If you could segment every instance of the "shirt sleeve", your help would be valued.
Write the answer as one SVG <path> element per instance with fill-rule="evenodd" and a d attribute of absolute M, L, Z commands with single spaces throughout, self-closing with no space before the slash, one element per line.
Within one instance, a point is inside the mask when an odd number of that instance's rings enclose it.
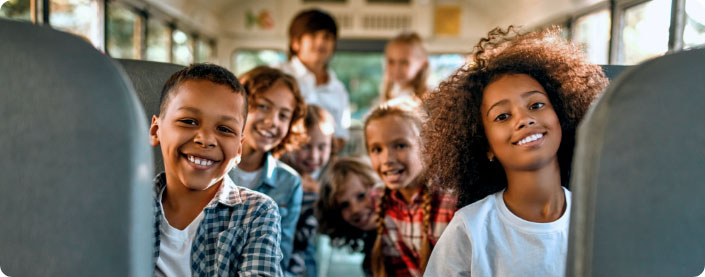
<path fill-rule="evenodd" d="M 472 243 L 468 232 L 463 221 L 458 213 L 458 216 L 454 217 L 444 231 L 434 248 L 424 273 L 424 277 L 447 276 L 471 276 L 472 250 Z"/>
<path fill-rule="evenodd" d="M 238 276 L 274 276 L 278 277 L 283 275 L 280 263 L 282 256 L 279 243 L 280 239 L 280 218 L 277 206 L 272 200 L 267 200 L 272 202 L 264 205 L 257 209 L 253 217 L 247 241 L 243 248 L 242 257 L 242 261 L 238 270 Z"/>
<path fill-rule="evenodd" d="M 295 180 L 293 193 L 287 204 L 287 213 L 281 219 L 281 250 L 283 254 L 283 258 L 281 264 L 283 269 L 288 267 L 291 257 L 293 251 L 294 235 L 300 214 L 302 201 L 302 195 L 303 193 L 301 179 L 297 177 Z"/>

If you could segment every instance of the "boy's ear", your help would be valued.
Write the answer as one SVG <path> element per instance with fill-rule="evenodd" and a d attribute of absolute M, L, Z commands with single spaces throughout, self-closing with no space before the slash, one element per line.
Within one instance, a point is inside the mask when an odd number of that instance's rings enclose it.
<path fill-rule="evenodd" d="M 151 122 L 151 124 L 149 130 L 150 140 L 150 145 L 155 146 L 159 145 L 159 138 L 158 134 L 159 128 L 159 120 L 158 116 L 154 115 L 153 116 Z"/>
<path fill-rule="evenodd" d="M 300 48 L 300 39 L 302 38 L 298 37 L 300 38 L 294 38 L 291 43 L 291 47 L 294 51 L 294 52 L 298 53 Z"/>

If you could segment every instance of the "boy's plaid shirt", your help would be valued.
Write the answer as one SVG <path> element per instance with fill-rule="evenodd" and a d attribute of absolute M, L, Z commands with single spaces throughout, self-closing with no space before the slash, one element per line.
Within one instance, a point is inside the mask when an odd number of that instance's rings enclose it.
<path fill-rule="evenodd" d="M 204 217 L 196 233 L 191 251 L 191 268 L 193 276 L 283 276 L 280 264 L 282 254 L 279 246 L 280 234 L 280 218 L 277 205 L 272 199 L 260 193 L 244 188 L 236 186 L 230 178 L 226 175 L 221 186 L 213 199 L 204 209 Z M 166 185 L 165 173 L 160 173 L 155 179 L 154 202 L 154 232 L 155 242 L 153 250 L 153 257 L 155 264 L 159 254 L 160 243 L 159 223 L 162 218 L 159 195 Z"/>
<path fill-rule="evenodd" d="M 382 251 L 384 258 L 385 268 L 389 276 L 422 276 L 419 266 L 422 241 L 423 203 L 423 196 L 419 192 L 413 196 L 411 203 L 407 202 L 399 191 L 390 191 L 391 195 L 387 199 L 384 223 L 385 229 L 382 238 Z M 454 215 L 457 209 L 457 199 L 447 194 L 435 191 L 432 194 L 429 236 L 432 247 L 436 244 L 442 233 Z"/>

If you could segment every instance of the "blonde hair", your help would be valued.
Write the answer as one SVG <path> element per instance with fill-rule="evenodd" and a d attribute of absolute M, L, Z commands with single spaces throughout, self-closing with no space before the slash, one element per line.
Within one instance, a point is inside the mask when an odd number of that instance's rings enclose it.
<path fill-rule="evenodd" d="M 368 162 L 360 158 L 352 157 L 336 158 L 321 176 L 321 194 L 316 204 L 315 214 L 319 222 L 319 231 L 330 236 L 332 245 L 339 247 L 348 245 L 355 250 L 360 250 L 365 231 L 352 226 L 343 219 L 341 213 L 339 204 L 335 198 L 344 190 L 344 186 L 347 179 L 351 174 L 358 176 L 366 188 L 370 189 L 380 182 L 376 174 L 371 167 Z"/>
<path fill-rule="evenodd" d="M 426 61 L 423 67 L 415 75 L 411 82 L 414 91 L 414 95 L 420 99 L 427 90 L 426 82 L 428 78 L 430 69 L 429 70 L 428 55 L 421 38 L 416 32 L 404 32 L 391 39 L 387 44 L 385 48 L 385 57 L 390 45 L 396 44 L 402 44 L 411 46 L 421 53 L 423 57 Z M 382 96 L 382 102 L 391 100 L 391 91 L 393 86 L 393 82 L 385 72 L 383 79 Z"/>
<path fill-rule="evenodd" d="M 365 121 L 364 130 L 367 130 L 367 128 L 372 121 L 391 116 L 397 116 L 410 122 L 420 131 L 426 118 L 419 106 L 414 104 L 413 100 L 404 102 L 398 102 L 394 105 L 388 103 L 381 105 L 372 111 Z M 382 237 L 385 231 L 385 219 L 387 204 L 390 200 L 391 189 L 386 188 L 377 207 L 377 237 L 372 250 L 372 271 L 374 276 L 388 276 L 384 264 L 384 257 L 382 253 Z M 422 242 L 422 246 L 419 255 L 419 268 L 422 273 L 424 271 L 431 253 L 431 244 L 429 235 L 431 222 L 432 193 L 426 181 L 422 181 L 422 188 L 421 192 L 423 201 Z M 420 177 L 425 176 L 421 172 Z"/>

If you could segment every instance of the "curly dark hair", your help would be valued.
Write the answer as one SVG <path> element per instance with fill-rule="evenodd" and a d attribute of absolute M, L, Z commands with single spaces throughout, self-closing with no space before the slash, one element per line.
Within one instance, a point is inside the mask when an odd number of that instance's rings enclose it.
<path fill-rule="evenodd" d="M 527 74 L 540 83 L 546 91 L 560 123 L 562 131 L 562 139 L 557 153 L 561 176 L 561 185 L 567 186 L 569 180 L 577 125 L 593 101 L 609 83 L 600 66 L 591 64 L 580 49 L 560 37 L 560 28 L 554 27 L 541 31 L 520 35 L 512 25 L 505 30 L 496 27 L 475 46 L 472 55 L 473 63 L 464 66 L 448 79 L 440 84 L 435 92 L 427 94 L 423 102 L 429 117 L 421 132 L 425 145 L 424 159 L 427 166 L 426 176 L 436 185 L 457 192 L 459 208 L 508 187 L 503 167 L 496 162 L 490 162 L 487 157 L 488 141 L 482 124 L 481 107 L 484 90 L 490 83 L 507 74 Z"/>

